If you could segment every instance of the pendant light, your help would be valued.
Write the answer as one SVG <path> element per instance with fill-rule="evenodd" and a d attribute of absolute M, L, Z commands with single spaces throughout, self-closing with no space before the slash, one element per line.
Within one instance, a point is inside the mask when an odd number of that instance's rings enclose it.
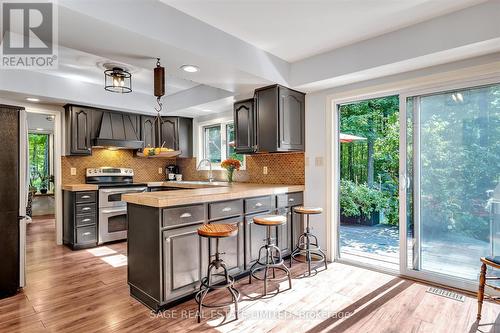
<path fill-rule="evenodd" d="M 114 67 L 104 71 L 105 77 L 105 90 L 112 92 L 119 93 L 129 93 L 132 91 L 131 84 L 131 73 L 124 69 L 119 67 Z"/>

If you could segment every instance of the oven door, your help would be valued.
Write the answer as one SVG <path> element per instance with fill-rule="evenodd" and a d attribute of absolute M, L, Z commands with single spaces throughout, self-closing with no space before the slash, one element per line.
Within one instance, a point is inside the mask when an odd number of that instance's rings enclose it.
<path fill-rule="evenodd" d="M 117 207 L 126 206 L 126 202 L 122 201 L 122 194 L 143 192 L 147 191 L 147 187 L 127 187 L 125 188 L 105 188 L 99 190 L 99 208 L 110 207 Z"/>
<path fill-rule="evenodd" d="M 114 241 L 127 239 L 127 208 L 125 205 L 124 207 L 110 208 L 103 208 L 99 209 L 99 244 Z"/>

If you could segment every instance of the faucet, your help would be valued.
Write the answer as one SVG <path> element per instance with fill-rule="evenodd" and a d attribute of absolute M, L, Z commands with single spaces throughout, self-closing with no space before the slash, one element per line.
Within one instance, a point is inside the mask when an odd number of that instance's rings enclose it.
<path fill-rule="evenodd" d="M 203 163 L 208 163 L 209 167 L 208 180 L 209 182 L 213 182 L 214 180 L 212 169 L 212 165 L 210 160 L 206 158 L 204 159 L 202 159 L 199 163 L 197 169 L 200 169 Z"/>

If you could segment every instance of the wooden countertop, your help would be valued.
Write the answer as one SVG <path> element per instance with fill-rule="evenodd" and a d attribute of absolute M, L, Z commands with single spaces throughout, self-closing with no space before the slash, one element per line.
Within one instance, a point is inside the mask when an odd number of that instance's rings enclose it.
<path fill-rule="evenodd" d="M 68 191 L 94 191 L 98 190 L 98 186 L 97 185 L 89 184 L 68 184 L 62 186 L 62 189 Z"/>
<path fill-rule="evenodd" d="M 141 205 L 160 208 L 189 204 L 211 202 L 267 195 L 304 191 L 304 185 L 257 184 L 245 183 L 235 183 L 228 185 L 224 183 L 214 184 L 205 184 L 197 182 L 199 186 L 204 185 L 204 188 L 192 188 L 184 190 L 164 191 L 155 192 L 133 193 L 123 195 L 122 198 L 125 202 Z M 183 187 L 184 184 L 189 183 L 194 184 L 195 182 L 178 182 L 178 187 Z M 166 182 L 165 185 L 172 186 L 175 182 Z"/>

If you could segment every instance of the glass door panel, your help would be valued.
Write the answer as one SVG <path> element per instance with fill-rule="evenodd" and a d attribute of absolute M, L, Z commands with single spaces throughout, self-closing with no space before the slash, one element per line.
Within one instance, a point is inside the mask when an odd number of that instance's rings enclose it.
<path fill-rule="evenodd" d="M 476 280 L 479 272 L 479 257 L 493 254 L 498 255 L 499 239 L 500 169 L 500 84 L 407 98 L 406 149 L 406 171 L 410 181 L 406 184 L 407 236 L 407 261 L 408 269 L 443 274 L 462 279 Z"/>

